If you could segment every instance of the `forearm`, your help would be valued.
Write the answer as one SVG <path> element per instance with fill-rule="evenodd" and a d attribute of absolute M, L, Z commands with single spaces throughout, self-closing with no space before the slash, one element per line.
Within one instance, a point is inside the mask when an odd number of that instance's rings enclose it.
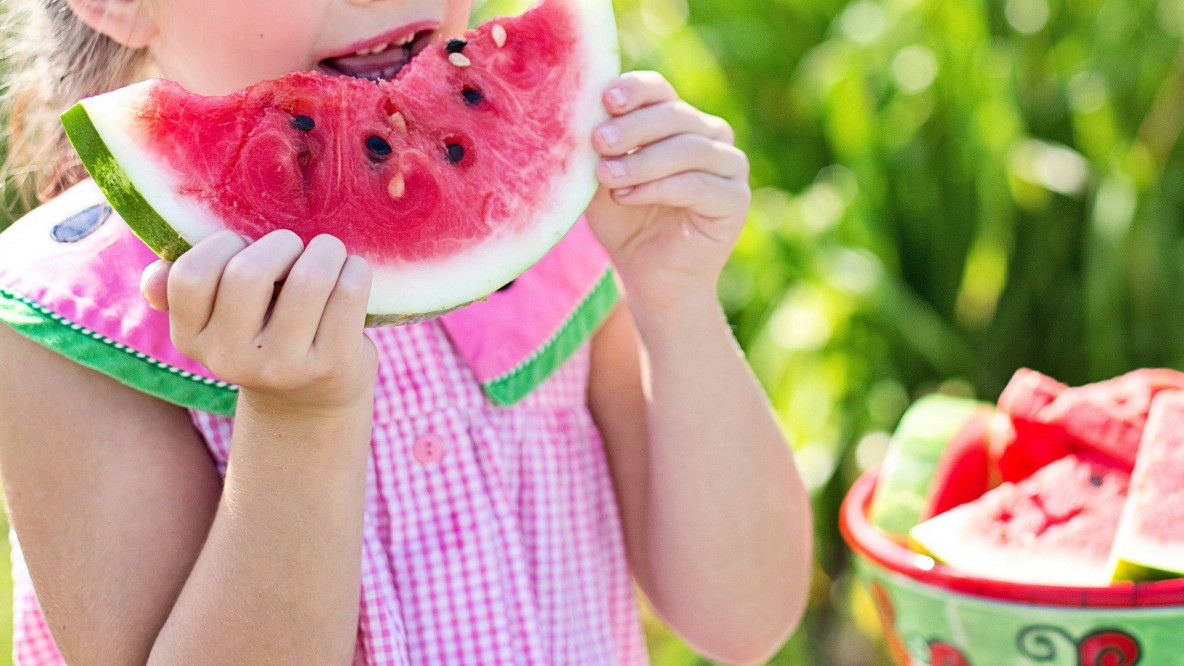
<path fill-rule="evenodd" d="M 352 659 L 356 638 L 360 575 L 360 554 L 370 422 L 368 405 L 340 418 L 298 422 L 264 416 L 241 397 L 225 485 L 213 525 L 197 562 L 155 644 L 150 664 L 292 663 L 347 664 Z"/>
<path fill-rule="evenodd" d="M 643 348 L 643 383 L 646 391 L 649 438 L 649 479 L 643 529 L 655 604 L 682 626 L 699 626 L 698 635 L 716 635 L 725 646 L 737 636 L 753 636 L 755 644 L 768 644 L 770 633 L 784 632 L 800 618 L 810 577 L 812 530 L 808 498 L 794 464 L 791 451 L 733 337 L 713 293 L 685 303 L 678 310 L 656 314 L 637 307 L 634 312 Z"/>

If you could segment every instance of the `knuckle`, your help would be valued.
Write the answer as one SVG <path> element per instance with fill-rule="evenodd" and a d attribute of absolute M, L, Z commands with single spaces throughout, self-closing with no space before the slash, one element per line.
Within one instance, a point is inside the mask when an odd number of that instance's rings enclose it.
<path fill-rule="evenodd" d="M 206 275 L 200 272 L 189 263 L 182 264 L 178 262 L 169 273 L 167 284 L 167 290 L 170 296 L 176 295 L 184 297 L 201 288 L 207 281 Z"/>
<path fill-rule="evenodd" d="M 267 279 L 266 271 L 258 263 L 240 253 L 229 261 L 223 273 L 224 280 L 240 283 L 254 283 Z"/>
<path fill-rule="evenodd" d="M 369 282 L 359 278 L 343 276 L 338 282 L 334 290 L 334 296 L 345 304 L 357 306 L 364 303 L 368 300 L 369 294 Z"/>

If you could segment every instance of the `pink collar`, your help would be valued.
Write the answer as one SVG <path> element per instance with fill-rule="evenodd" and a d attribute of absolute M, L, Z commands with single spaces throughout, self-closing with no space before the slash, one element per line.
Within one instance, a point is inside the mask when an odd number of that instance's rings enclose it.
<path fill-rule="evenodd" d="M 174 348 L 170 341 L 167 315 L 151 310 L 138 292 L 142 269 L 157 258 L 107 206 L 92 181 L 86 181 L 0 234 L 0 321 L 42 344 L 136 388 L 179 405 L 228 415 L 233 413 L 238 390 Z M 609 260 L 583 220 L 544 258 L 503 291 L 441 318 L 441 323 L 494 404 L 512 406 L 542 382 L 592 335 L 619 298 Z"/>

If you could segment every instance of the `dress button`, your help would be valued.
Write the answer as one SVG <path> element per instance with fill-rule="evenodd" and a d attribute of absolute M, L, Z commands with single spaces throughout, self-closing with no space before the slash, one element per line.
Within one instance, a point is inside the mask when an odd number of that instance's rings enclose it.
<path fill-rule="evenodd" d="M 445 442 L 442 438 L 434 434 L 425 434 L 418 438 L 413 447 L 413 453 L 416 459 L 421 463 L 426 465 L 440 462 L 443 458 L 446 452 Z"/>

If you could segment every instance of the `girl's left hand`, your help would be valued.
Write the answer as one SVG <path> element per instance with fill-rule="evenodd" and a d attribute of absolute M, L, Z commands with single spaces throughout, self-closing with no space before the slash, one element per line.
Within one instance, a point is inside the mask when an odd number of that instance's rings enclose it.
<path fill-rule="evenodd" d="M 715 299 L 717 279 L 743 228 L 751 199 L 748 157 L 734 146 L 734 134 L 728 123 L 684 103 L 667 81 L 655 72 L 630 72 L 609 85 L 602 99 L 612 118 L 593 132 L 593 146 L 603 158 L 596 168 L 601 187 L 586 214 L 591 227 L 611 257 L 632 303 L 658 312 L 678 307 L 690 300 Z"/>

